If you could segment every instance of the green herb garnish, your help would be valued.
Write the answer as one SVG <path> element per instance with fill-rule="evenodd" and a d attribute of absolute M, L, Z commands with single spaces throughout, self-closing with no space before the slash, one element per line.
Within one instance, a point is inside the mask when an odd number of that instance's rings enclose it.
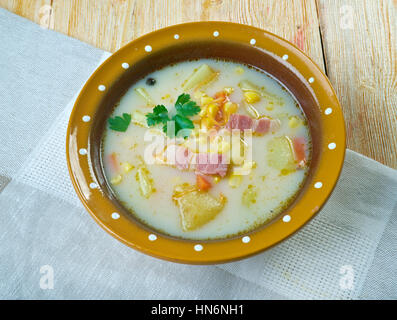
<path fill-rule="evenodd" d="M 188 94 L 181 94 L 177 99 L 176 104 L 175 102 L 175 107 L 178 113 L 179 114 L 186 117 L 188 116 L 192 116 L 197 114 L 200 112 L 200 108 L 196 103 L 195 101 L 190 100 L 190 95 Z"/>
<path fill-rule="evenodd" d="M 151 126 L 162 123 L 165 124 L 170 120 L 168 115 L 168 111 L 166 107 L 163 105 L 157 105 L 157 106 L 153 108 L 153 113 L 150 113 L 146 114 L 147 122 L 148 125 Z"/>
<path fill-rule="evenodd" d="M 127 113 L 123 113 L 122 117 L 118 116 L 116 116 L 113 118 L 109 118 L 108 121 L 110 129 L 117 131 L 124 132 L 127 130 L 129 125 L 131 121 L 131 115 Z"/>
<path fill-rule="evenodd" d="M 195 115 L 199 113 L 201 109 L 194 101 L 190 100 L 190 94 L 181 94 L 176 100 L 175 107 L 177 114 L 170 118 L 167 108 L 163 105 L 158 105 L 154 108 L 152 113 L 146 114 L 147 122 L 148 126 L 154 126 L 158 124 L 163 124 L 163 131 L 168 134 L 168 127 L 167 123 L 170 121 L 174 121 L 175 125 L 175 133 L 173 134 L 178 134 L 179 131 L 183 129 L 193 129 L 194 125 L 192 121 L 188 118 Z M 185 133 L 185 139 L 187 136 Z"/>

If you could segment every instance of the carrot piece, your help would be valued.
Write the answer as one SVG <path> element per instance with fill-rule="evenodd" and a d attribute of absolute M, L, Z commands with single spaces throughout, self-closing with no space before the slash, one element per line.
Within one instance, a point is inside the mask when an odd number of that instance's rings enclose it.
<path fill-rule="evenodd" d="M 197 174 L 196 177 L 196 184 L 199 190 L 204 191 L 205 191 L 209 190 L 212 186 L 210 182 L 205 179 L 202 175 Z"/>
<path fill-rule="evenodd" d="M 292 142 L 293 146 L 294 155 L 299 167 L 301 168 L 305 166 L 306 162 L 305 145 L 305 138 L 303 137 L 295 137 Z"/>
<path fill-rule="evenodd" d="M 217 92 L 214 97 L 216 99 L 222 98 L 222 100 L 225 100 L 227 96 L 226 92 L 222 91 L 218 92 Z"/>
<path fill-rule="evenodd" d="M 224 113 L 223 106 L 222 104 L 218 110 L 217 115 L 216 113 L 215 120 L 218 122 L 222 122 L 223 119 L 224 121 Z"/>
<path fill-rule="evenodd" d="M 115 152 L 111 153 L 108 157 L 109 164 L 112 170 L 112 171 L 117 172 L 119 171 L 119 165 L 117 160 L 117 156 Z"/>

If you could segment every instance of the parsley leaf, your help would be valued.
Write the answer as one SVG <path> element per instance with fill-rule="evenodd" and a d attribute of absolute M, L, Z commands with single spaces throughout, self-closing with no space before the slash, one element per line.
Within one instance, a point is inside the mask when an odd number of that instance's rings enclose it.
<path fill-rule="evenodd" d="M 200 108 L 196 103 L 195 101 L 190 100 L 190 95 L 188 94 L 181 94 L 177 99 L 175 106 L 177 113 L 181 115 L 186 117 L 188 116 L 192 116 L 197 114 L 200 112 Z"/>
<path fill-rule="evenodd" d="M 181 129 L 194 129 L 194 125 L 192 121 L 189 119 L 178 114 L 171 119 L 175 121 L 176 125 L 176 127 L 178 127 Z M 179 131 L 178 129 L 177 131 Z"/>
<path fill-rule="evenodd" d="M 174 121 L 175 131 L 175 136 L 181 129 L 193 129 L 194 125 L 192 121 L 187 117 L 195 115 L 199 113 L 201 109 L 194 101 L 190 100 L 190 94 L 181 94 L 177 99 L 175 104 L 175 108 L 177 112 L 171 119 L 167 109 L 164 105 L 158 105 L 154 108 L 152 113 L 146 114 L 147 122 L 148 126 L 153 126 L 159 124 L 163 124 L 163 130 L 166 134 L 168 131 L 168 121 Z M 188 136 L 188 132 L 184 132 L 184 139 Z M 174 134 L 170 133 L 172 136 Z"/>
<path fill-rule="evenodd" d="M 166 124 L 167 121 L 169 121 L 168 111 L 166 107 L 163 105 L 158 105 L 153 109 L 153 113 L 150 113 L 146 114 L 147 122 L 148 126 L 153 126 L 161 123 Z"/>
<path fill-rule="evenodd" d="M 183 138 L 187 138 L 190 134 L 190 129 L 195 129 L 194 128 L 194 125 L 192 121 L 189 119 L 178 114 L 171 119 L 175 121 L 175 129 L 176 133 L 174 134 L 178 134 L 182 129 L 189 129 L 188 131 L 183 131 Z"/>
<path fill-rule="evenodd" d="M 110 129 L 117 131 L 124 132 L 127 130 L 129 125 L 131 121 L 131 115 L 127 113 L 123 113 L 122 117 L 118 116 L 117 116 L 113 118 L 109 118 L 108 121 Z"/>

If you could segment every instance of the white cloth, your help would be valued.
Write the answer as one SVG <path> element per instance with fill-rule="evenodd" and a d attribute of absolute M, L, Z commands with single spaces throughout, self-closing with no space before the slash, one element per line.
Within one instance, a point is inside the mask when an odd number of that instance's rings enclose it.
<path fill-rule="evenodd" d="M 102 230 L 83 208 L 74 192 L 67 172 L 65 154 L 65 137 L 67 123 L 76 94 L 98 64 L 109 54 L 57 33 L 43 29 L 31 22 L 0 9 L 0 252 L 0 298 L 13 299 L 223 299 L 397 299 L 397 175 L 396 171 L 351 151 L 347 152 L 344 168 L 339 182 L 331 198 L 321 212 L 299 232 L 279 245 L 257 256 L 238 262 L 214 266 L 191 266 L 162 261 L 142 254 L 125 246 Z M 43 289 L 41 282 L 46 273 L 42 266 L 49 266 L 53 272 L 53 289 Z"/>

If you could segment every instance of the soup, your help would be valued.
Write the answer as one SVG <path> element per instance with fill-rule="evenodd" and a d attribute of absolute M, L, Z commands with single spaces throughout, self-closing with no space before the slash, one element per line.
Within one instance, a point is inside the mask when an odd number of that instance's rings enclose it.
<path fill-rule="evenodd" d="M 306 177 L 311 155 L 311 141 L 309 129 L 303 112 L 295 99 L 282 85 L 265 73 L 252 67 L 233 62 L 211 59 L 202 59 L 173 64 L 156 71 L 137 82 L 126 92 L 114 109 L 107 123 L 103 138 L 103 163 L 106 177 L 118 200 L 130 211 L 133 216 L 151 228 L 168 235 L 189 239 L 214 239 L 225 238 L 247 232 L 267 222 L 284 210 L 293 201 Z"/>

